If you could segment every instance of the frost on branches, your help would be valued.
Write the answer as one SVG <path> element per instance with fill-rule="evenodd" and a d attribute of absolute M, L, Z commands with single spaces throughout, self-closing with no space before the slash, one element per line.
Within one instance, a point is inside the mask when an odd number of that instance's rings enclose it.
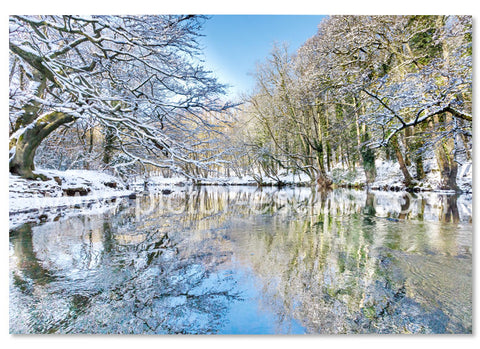
<path fill-rule="evenodd" d="M 101 129 L 112 138 L 118 151 L 124 154 L 124 161 L 116 165 L 147 164 L 182 172 L 183 164 L 203 168 L 217 162 L 218 144 L 209 136 L 219 131 L 210 118 L 205 117 L 206 113 L 215 112 L 215 117 L 220 118 L 231 105 L 223 103 L 220 99 L 225 87 L 217 82 L 200 64 L 197 35 L 205 18 L 196 16 L 10 16 L 10 67 L 9 81 L 10 117 L 10 172 L 26 178 L 43 177 L 34 173 L 34 159 L 37 148 L 50 134 L 61 126 L 77 123 Z"/>
<path fill-rule="evenodd" d="M 256 123 L 251 142 L 263 166 L 273 170 L 284 169 L 303 172 L 312 177 L 324 177 L 339 164 L 350 170 L 363 166 L 367 184 L 376 181 L 375 159 L 390 160 L 394 157 L 401 169 L 406 187 L 412 189 L 425 178 L 424 155 L 433 149 L 442 179 L 440 189 L 457 190 L 456 176 L 459 162 L 471 161 L 472 133 L 472 16 L 331 16 L 320 23 L 317 34 L 311 38 L 293 55 L 276 47 L 257 73 L 257 88 L 250 98 L 247 106 Z M 417 166 L 414 175 L 409 169 L 412 163 Z M 328 183 L 328 178 L 321 183 Z"/>

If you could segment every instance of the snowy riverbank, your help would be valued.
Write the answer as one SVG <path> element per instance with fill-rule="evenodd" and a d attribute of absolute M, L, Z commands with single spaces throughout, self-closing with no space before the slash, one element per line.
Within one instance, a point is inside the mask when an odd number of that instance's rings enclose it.
<path fill-rule="evenodd" d="M 52 179 L 46 181 L 38 180 L 34 181 L 26 180 L 10 174 L 9 181 L 9 201 L 10 227 L 27 222 L 40 222 L 46 220 L 54 220 L 72 213 L 100 212 L 114 208 L 117 204 L 116 198 L 133 196 L 134 191 L 126 189 L 125 184 L 117 178 L 101 172 L 82 170 L 56 171 L 52 170 L 38 170 L 38 172 Z"/>
<path fill-rule="evenodd" d="M 376 171 L 376 177 L 374 182 L 369 185 L 369 188 L 373 190 L 396 191 L 401 191 L 407 189 L 403 182 L 404 178 L 399 166 L 398 162 L 389 161 L 377 159 L 375 163 Z M 366 180 L 365 174 L 362 167 L 358 167 L 352 171 L 338 167 L 332 170 L 329 174 L 337 186 L 355 187 L 360 188 L 365 186 Z M 424 163 L 425 178 L 415 187 L 415 191 L 449 192 L 441 189 L 441 183 L 440 172 L 437 165 L 433 159 L 430 159 Z M 472 178 L 473 166 L 471 161 L 459 164 L 457 175 L 457 184 L 460 190 L 464 193 L 472 193 Z M 415 166 L 410 166 L 409 171 L 411 175 L 415 176 L 416 172 Z"/>
<path fill-rule="evenodd" d="M 10 228 L 26 222 L 39 222 L 58 219 L 70 214 L 99 213 L 114 209 L 120 204 L 121 199 L 134 199 L 138 193 L 148 192 L 168 195 L 176 191 L 184 191 L 186 186 L 192 186 L 192 181 L 184 177 L 165 178 L 161 177 L 150 177 L 146 183 L 144 178 L 138 177 L 127 183 L 113 176 L 96 171 L 80 170 L 57 171 L 53 170 L 37 170 L 42 174 L 51 179 L 46 181 L 39 180 L 33 181 L 10 175 L 9 180 L 9 200 Z M 377 160 L 376 165 L 377 173 L 376 180 L 370 184 L 370 189 L 384 191 L 388 190 L 401 191 L 406 189 L 402 181 L 403 177 L 397 163 L 387 161 Z M 358 168 L 354 171 L 350 171 L 340 168 L 334 168 L 329 174 L 334 181 L 335 186 L 363 188 L 365 181 L 365 175 L 362 168 Z M 198 182 L 201 185 L 244 186 L 257 186 L 257 182 L 251 175 L 242 177 L 230 177 L 214 178 Z M 277 185 L 279 181 L 284 185 L 293 186 L 310 186 L 310 179 L 305 175 L 282 174 L 275 179 L 269 178 L 262 179 L 263 184 L 273 186 Z M 418 191 L 445 192 L 440 190 L 440 174 L 434 165 L 429 164 L 426 168 L 426 179 L 417 187 Z M 472 163 L 468 162 L 459 166 L 457 182 L 461 190 L 465 193 L 472 193 Z"/>

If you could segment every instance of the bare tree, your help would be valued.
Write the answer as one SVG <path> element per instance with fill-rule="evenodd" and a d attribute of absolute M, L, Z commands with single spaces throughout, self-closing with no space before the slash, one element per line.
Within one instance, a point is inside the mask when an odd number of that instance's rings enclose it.
<path fill-rule="evenodd" d="M 210 134 L 217 132 L 214 124 L 205 120 L 202 114 L 211 111 L 222 112 L 231 107 L 220 99 L 225 89 L 201 65 L 196 37 L 205 18 L 196 16 L 70 16 L 11 16 L 10 22 L 10 172 L 28 178 L 34 178 L 34 160 L 36 149 L 46 137 L 60 126 L 82 120 L 90 120 L 108 129 L 118 142 L 119 149 L 128 156 L 128 163 L 144 163 L 180 171 L 179 163 L 203 167 L 217 160 L 208 149 L 209 138 L 197 138 L 198 130 Z"/>

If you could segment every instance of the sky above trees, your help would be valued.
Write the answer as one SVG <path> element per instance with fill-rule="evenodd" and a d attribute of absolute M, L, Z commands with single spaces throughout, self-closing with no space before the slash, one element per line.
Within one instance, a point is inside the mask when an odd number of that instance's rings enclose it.
<path fill-rule="evenodd" d="M 229 89 L 229 96 L 234 98 L 238 93 L 252 89 L 254 85 L 254 79 L 250 74 L 255 72 L 256 63 L 261 62 L 267 57 L 271 50 L 274 42 L 281 43 L 285 42 L 289 44 L 290 50 L 293 53 L 309 38 L 316 34 L 318 25 L 325 16 L 315 15 L 213 15 L 204 25 L 202 42 L 205 48 L 205 58 L 207 67 L 213 71 L 221 81 L 233 86 Z"/>

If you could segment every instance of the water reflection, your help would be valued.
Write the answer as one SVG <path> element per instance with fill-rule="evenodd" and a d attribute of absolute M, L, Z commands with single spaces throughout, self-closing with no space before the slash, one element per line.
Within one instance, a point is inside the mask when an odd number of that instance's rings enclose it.
<path fill-rule="evenodd" d="M 278 190 L 269 189 L 210 187 L 174 192 L 169 195 L 139 197 L 136 201 L 125 201 L 114 213 L 75 217 L 34 226 L 26 224 L 10 232 L 10 333 L 394 333 L 471 333 L 472 311 L 472 253 L 471 197 L 434 194 L 417 194 L 337 190 L 326 193 L 318 193 L 307 188 Z"/>

